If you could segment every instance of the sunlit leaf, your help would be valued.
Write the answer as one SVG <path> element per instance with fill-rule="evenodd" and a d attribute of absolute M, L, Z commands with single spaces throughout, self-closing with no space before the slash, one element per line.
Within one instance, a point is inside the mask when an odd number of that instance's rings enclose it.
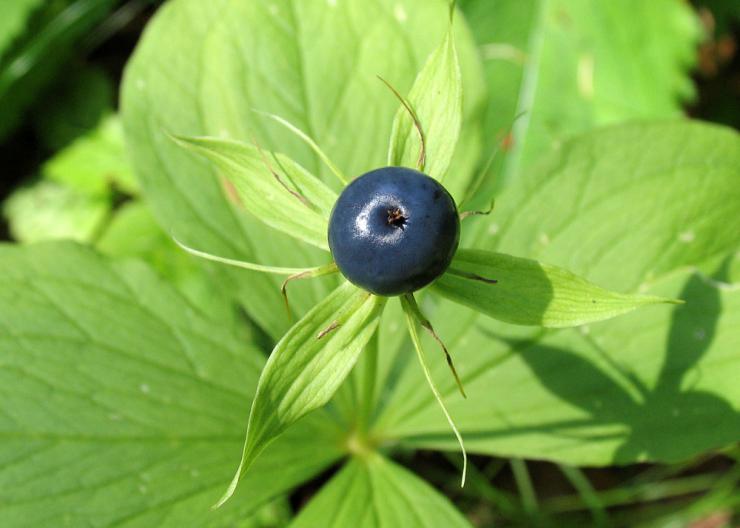
<path fill-rule="evenodd" d="M 450 415 L 442 397 L 439 392 L 432 378 L 416 326 L 417 322 L 421 323 L 422 317 L 415 300 L 411 297 L 401 297 L 402 307 L 405 313 L 407 321 L 407 325 L 411 339 L 414 345 L 421 368 L 430 390 L 437 401 L 458 443 L 463 459 L 463 465 L 461 475 L 461 487 L 465 485 L 466 474 L 467 470 L 467 453 L 465 449 L 463 440 L 453 419 Z M 459 378 L 455 371 L 454 378 L 459 385 Z M 465 395 L 461 388 L 461 396 Z"/>
<path fill-rule="evenodd" d="M 265 226 L 232 204 L 209 163 L 181 149 L 167 137 L 167 133 L 228 138 L 250 144 L 253 135 L 262 148 L 286 154 L 338 191 L 337 179 L 308 146 L 291 131 L 254 111 L 276 114 L 307 133 L 349 179 L 386 164 L 389 132 L 398 103 L 376 78 L 380 74 L 406 93 L 427 57 L 439 43 L 448 25 L 448 3 L 441 0 L 343 0 L 335 2 L 294 2 L 287 0 L 252 2 L 177 0 L 165 3 L 151 21 L 126 71 L 122 92 L 122 108 L 131 158 L 157 220 L 186 244 L 225 257 L 288 267 L 309 267 L 324 263 L 324 253 Z M 457 17 L 455 36 L 465 91 L 463 135 L 468 139 L 458 147 L 466 152 L 446 186 L 464 188 L 478 154 L 479 115 L 475 111 L 482 102 L 483 88 L 478 56 L 462 17 Z M 267 276 L 223 268 L 217 280 L 229 284 L 248 314 L 276 341 L 288 327 L 279 291 L 280 280 Z M 332 282 L 316 281 L 296 289 L 290 303 L 302 314 L 331 291 Z"/>
<path fill-rule="evenodd" d="M 24 247 L 0 245 L 0 393 L 3 403 L 0 413 L 0 518 L 4 527 L 71 525 L 173 527 L 232 526 L 267 500 L 315 474 L 340 456 L 337 430 L 322 412 L 314 413 L 266 450 L 243 483 L 237 499 L 216 513 L 208 510 L 227 484 L 243 440 L 245 406 L 254 391 L 265 358 L 231 324 L 194 307 L 141 262 L 115 263 L 73 243 L 48 243 Z"/>
<path fill-rule="evenodd" d="M 631 311 L 639 307 L 671 301 L 657 297 L 615 293 L 601 288 L 566 270 L 533 260 L 514 257 L 509 255 L 478 250 L 458 250 L 451 265 L 451 269 L 463 272 L 471 276 L 459 275 L 449 271 L 434 283 L 434 291 L 448 298 L 502 321 L 514 324 L 540 326 L 553 328 L 575 326 L 611 318 Z M 485 282 L 489 279 L 496 279 L 496 283 Z"/>
<path fill-rule="evenodd" d="M 736 382 L 740 361 L 737 352 L 740 342 L 740 289 L 717 286 L 710 279 L 688 272 L 664 278 L 650 290 L 654 294 L 684 298 L 687 304 L 665 309 L 641 310 L 602 324 L 551 333 L 539 340 L 506 338 L 502 327 L 477 326 L 462 339 L 453 343 L 457 363 L 469 397 L 465 402 L 456 397 L 454 384 L 447 381 L 446 390 L 450 408 L 471 452 L 541 458 L 582 465 L 626 464 L 641 461 L 679 462 L 704 451 L 735 443 L 740 433 L 740 390 Z M 411 444 L 429 448 L 457 449 L 431 397 L 424 403 L 418 398 L 404 401 L 403 410 L 395 409 L 399 434 L 411 436 Z M 446 373 L 439 368 L 439 380 Z"/>
<path fill-rule="evenodd" d="M 226 321 L 240 316 L 230 291 L 202 266 L 200 260 L 193 258 L 177 246 L 169 234 L 165 233 L 155 220 L 149 207 L 142 200 L 132 200 L 117 208 L 100 236 L 95 242 L 95 247 L 105 255 L 118 258 L 135 258 L 145 261 L 183 293 L 190 302 L 202 310 Z"/>
<path fill-rule="evenodd" d="M 608 128 L 566 143 L 499 197 L 495 213 L 477 222 L 477 246 L 532 258 L 560 266 L 610 288 L 629 291 L 683 266 L 698 265 L 733 251 L 740 245 L 740 188 L 737 184 L 740 161 L 740 135 L 728 128 L 696 122 L 669 121 L 660 123 L 625 125 Z"/>
<path fill-rule="evenodd" d="M 737 305 L 733 288 L 722 285 L 731 280 L 732 257 L 740 244 L 740 188 L 736 185 L 740 153 L 738 133 L 719 127 L 686 121 L 613 127 L 572 141 L 502 194 L 490 219 L 469 219 L 484 225 L 477 231 L 479 246 L 532 257 L 567 268 L 609 289 L 686 300 L 684 305 L 651 307 L 608 321 L 571 330 L 543 331 L 501 323 L 447 301 L 425 304 L 424 310 L 452 354 L 469 398 L 463 402 L 443 360 L 432 365 L 432 373 L 455 418 L 469 451 L 557 460 L 576 464 L 601 465 L 649 460 L 677 460 L 726 443 L 737 434 L 735 411 L 740 405 L 740 395 L 731 384 L 737 347 Z M 458 449 L 432 397 L 416 389 L 424 381 L 411 363 L 385 377 L 389 392 L 376 427 L 388 434 L 410 439 L 411 444 Z M 407 347 L 383 362 L 400 364 L 412 351 Z M 699 265 L 712 279 L 691 273 Z"/>
<path fill-rule="evenodd" d="M 684 114 L 683 103 L 694 91 L 689 69 L 696 60 L 696 48 L 702 33 L 695 11 L 686 3 L 673 0 L 601 2 L 586 0 L 461 0 L 460 4 L 473 29 L 484 64 L 489 90 L 489 102 L 486 120 L 486 140 L 494 143 L 504 140 L 514 124 L 513 134 L 504 141 L 505 157 L 501 155 L 486 181 L 488 189 L 514 180 L 541 157 L 567 139 L 596 127 L 628 121 L 678 117 Z M 491 193 L 483 191 L 481 203 L 485 204 Z"/>
<path fill-rule="evenodd" d="M 43 180 L 27 187 L 21 187 L 8 197 L 2 205 L 2 214 L 8 221 L 10 233 L 17 242 L 31 242 L 56 239 L 68 239 L 80 241 L 90 241 L 102 226 L 110 207 L 109 199 L 104 196 L 92 196 L 59 183 Z"/>
<path fill-rule="evenodd" d="M 328 249 L 327 234 L 329 214 L 338 196 L 323 183 L 291 159 L 281 154 L 272 155 L 256 146 L 212 138 L 196 138 L 176 137 L 178 143 L 206 157 L 217 165 L 219 171 L 234 187 L 238 201 L 251 213 L 266 224 L 323 249 Z"/>
<path fill-rule="evenodd" d="M 462 80 L 454 41 L 451 28 L 439 47 L 432 53 L 419 73 L 407 98 L 409 108 L 401 106 L 395 116 L 391 135 L 388 161 L 389 165 L 423 169 L 426 174 L 438 180 L 443 181 L 457 145 L 462 117 Z M 420 131 L 415 122 L 418 117 Z M 422 149 L 422 136 L 424 144 Z"/>
<path fill-rule="evenodd" d="M 459 513 L 446 497 L 409 471 L 378 454 L 370 454 L 363 458 L 354 458 L 314 497 L 289 526 L 293 528 L 312 528 L 318 526 L 329 528 L 343 528 L 350 525 L 359 528 L 425 528 L 436 526 L 454 528 L 468 528 L 472 525 Z"/>
<path fill-rule="evenodd" d="M 346 282 L 310 311 L 278 342 L 262 372 L 251 409 L 242 459 L 234 479 L 219 504 L 223 503 L 231 497 L 239 482 L 261 451 L 292 424 L 311 411 L 327 403 L 347 376 L 367 342 L 376 330 L 385 299 L 374 296 Z"/>

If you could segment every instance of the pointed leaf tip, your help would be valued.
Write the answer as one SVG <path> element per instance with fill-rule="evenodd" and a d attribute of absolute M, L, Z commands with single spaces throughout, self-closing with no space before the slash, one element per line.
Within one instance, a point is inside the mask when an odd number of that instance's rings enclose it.
<path fill-rule="evenodd" d="M 659 297 L 617 293 L 606 290 L 566 270 L 535 261 L 492 252 L 462 249 L 458 251 L 448 272 L 434 283 L 434 289 L 443 296 L 505 322 L 515 324 L 558 328 L 576 326 L 603 320 L 627 313 L 640 307 L 655 304 L 675 304 L 681 301 Z M 497 283 L 488 285 L 470 279 L 476 276 L 497 278 Z"/>
<path fill-rule="evenodd" d="M 265 224 L 322 249 L 328 250 L 326 235 L 328 224 L 328 216 L 337 198 L 337 194 L 314 176 L 287 156 L 277 153 L 272 154 L 277 166 L 273 168 L 260 149 L 254 146 L 231 140 L 209 137 L 173 136 L 177 144 L 208 159 L 233 186 L 244 208 Z"/>
<path fill-rule="evenodd" d="M 295 324 L 278 343 L 271 354 L 261 374 L 249 416 L 246 437 L 238 470 L 224 495 L 215 506 L 220 506 L 232 496 L 240 480 L 265 447 L 299 419 L 328 402 L 344 380 L 377 327 L 385 298 L 373 296 L 346 281 Z"/>
<path fill-rule="evenodd" d="M 349 179 L 344 174 L 320 147 L 315 140 L 302 130 L 287 120 L 277 115 L 259 110 L 253 108 L 253 112 L 271 119 L 287 129 L 308 145 L 337 178 L 344 187 L 349 183 Z"/>
<path fill-rule="evenodd" d="M 425 172 L 430 176 L 440 181 L 444 179 L 457 145 L 462 121 L 462 79 L 457 52 L 450 26 L 442 42 L 432 53 L 418 74 L 406 100 L 414 110 L 418 120 L 423 127 L 425 142 Z M 414 167 L 421 147 L 419 135 L 413 121 L 403 104 L 395 115 L 391 135 L 388 156 L 388 165 Z"/>

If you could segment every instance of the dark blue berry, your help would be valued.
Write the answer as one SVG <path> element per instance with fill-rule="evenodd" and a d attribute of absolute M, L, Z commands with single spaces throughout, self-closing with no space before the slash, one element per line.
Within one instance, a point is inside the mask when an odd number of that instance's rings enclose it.
<path fill-rule="evenodd" d="M 333 257 L 341 273 L 353 284 L 378 295 L 393 296 L 415 291 L 431 283 L 447 269 L 458 246 L 460 227 L 459 216 L 453 198 L 440 183 L 426 175 L 412 169 L 397 167 L 386 167 L 369 172 L 357 178 L 346 187 L 336 202 L 329 221 L 328 240 Z"/>

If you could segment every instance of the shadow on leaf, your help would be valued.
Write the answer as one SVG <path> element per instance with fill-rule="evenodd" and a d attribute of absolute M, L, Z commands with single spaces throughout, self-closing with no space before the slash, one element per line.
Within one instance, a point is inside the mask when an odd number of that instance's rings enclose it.
<path fill-rule="evenodd" d="M 521 342 L 513 343 L 520 351 L 520 355 L 543 385 L 557 397 L 587 412 L 591 417 L 575 426 L 625 426 L 625 432 L 608 435 L 600 438 L 626 437 L 613 456 L 613 463 L 623 464 L 646 459 L 670 461 L 679 460 L 697 452 L 735 441 L 740 433 L 740 414 L 724 399 L 712 393 L 687 387 L 687 376 L 705 354 L 713 341 L 722 307 L 719 290 L 695 273 L 687 282 L 680 296 L 688 302 L 674 309 L 667 338 L 665 359 L 654 387 L 649 389 L 633 375 L 612 362 L 608 372 L 569 350 L 537 344 L 525 346 Z M 557 431 L 557 423 L 546 428 Z M 563 429 L 569 428 L 569 424 L 561 423 Z M 569 372 L 568 376 L 559 375 L 565 370 Z M 599 440 L 587 436 L 583 439 Z"/>

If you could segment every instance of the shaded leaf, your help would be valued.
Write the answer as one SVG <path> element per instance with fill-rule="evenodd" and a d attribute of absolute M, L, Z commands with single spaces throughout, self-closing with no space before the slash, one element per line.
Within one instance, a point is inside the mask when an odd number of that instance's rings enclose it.
<path fill-rule="evenodd" d="M 346 282 L 310 311 L 278 342 L 262 372 L 250 413 L 242 459 L 234 479 L 219 505 L 230 498 L 241 479 L 262 450 L 292 424 L 311 411 L 320 407 L 329 401 L 355 364 L 360 353 L 376 330 L 385 299 L 371 294 Z"/>
<path fill-rule="evenodd" d="M 115 6 L 116 0 L 72 0 L 68 2 L 46 2 L 36 26 L 14 45 L 13 50 L 0 59 L 0 139 L 8 134 L 20 120 L 23 112 L 32 102 L 44 86 L 50 82 L 58 71 L 70 58 L 81 41 Z"/>
<path fill-rule="evenodd" d="M 4 216 L 8 219 L 11 233 L 16 241 L 29 242 L 57 239 L 70 239 L 82 242 L 94 242 L 106 228 L 114 206 L 114 189 L 136 194 L 138 186 L 126 157 L 122 129 L 117 116 L 109 115 L 94 128 L 57 153 L 42 166 L 39 180 L 19 189 L 8 198 L 2 207 Z"/>
<path fill-rule="evenodd" d="M 679 462 L 707 450 L 733 444 L 740 433 L 740 393 L 736 381 L 740 360 L 736 352 L 740 343 L 740 289 L 717 286 L 706 278 L 687 271 L 660 281 L 653 289 L 654 294 L 683 297 L 687 302 L 670 310 L 645 310 L 580 330 L 567 330 L 546 334 L 543 339 L 516 341 L 503 337 L 498 328 L 479 326 L 467 334 L 456 349 L 463 357 L 457 360 L 469 397 L 464 403 L 455 397 L 455 384 L 447 383 L 450 412 L 455 415 L 469 451 L 541 458 L 582 465 L 628 464 L 638 461 Z M 412 434 L 412 445 L 454 451 L 458 445 L 450 438 L 444 421 L 437 418 L 434 399 L 427 398 L 428 402 L 420 406 L 420 401 L 404 403 L 405 410 L 396 415 L 398 427 Z"/>
<path fill-rule="evenodd" d="M 111 193 L 111 186 L 130 194 L 138 194 L 138 187 L 130 163 L 126 157 L 123 132 L 119 118 L 115 115 L 108 115 L 94 128 L 60 151 L 42 166 L 43 177 L 64 184 L 76 190 L 92 195 L 103 195 Z"/>
<path fill-rule="evenodd" d="M 531 260 L 498 253 L 475 250 L 458 250 L 451 265 L 451 270 L 458 270 L 474 276 L 498 281 L 493 284 L 448 271 L 434 283 L 433 290 L 448 298 L 499 320 L 514 324 L 540 326 L 554 328 L 576 326 L 611 318 L 631 311 L 639 307 L 672 301 L 656 297 L 615 293 L 601 288 L 566 270 Z"/>
<path fill-rule="evenodd" d="M 61 150 L 74 140 L 96 128 L 102 120 L 115 113 L 115 97 L 116 87 L 113 80 L 105 70 L 96 66 L 85 65 L 71 68 L 66 72 L 64 77 L 58 80 L 54 90 L 39 99 L 31 109 L 34 128 L 45 148 L 51 151 Z M 119 121 L 116 126 L 118 127 L 116 142 L 122 144 L 122 129 Z"/>
<path fill-rule="evenodd" d="M 28 20 L 39 7 L 43 5 L 43 0 L 17 0 L 13 2 L 4 2 L 0 8 L 0 59 L 8 49 L 19 36 L 22 35 L 27 26 Z"/>

